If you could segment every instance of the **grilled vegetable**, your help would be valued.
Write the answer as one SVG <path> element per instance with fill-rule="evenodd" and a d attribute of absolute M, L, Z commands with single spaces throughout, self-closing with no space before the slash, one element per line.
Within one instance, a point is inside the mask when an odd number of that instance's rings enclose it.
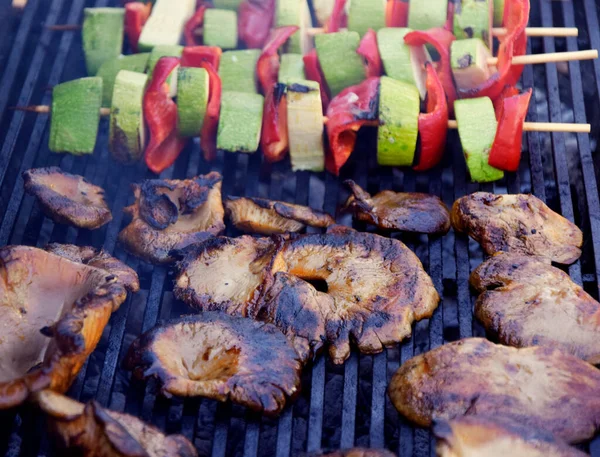
<path fill-rule="evenodd" d="M 109 149 L 114 159 L 125 164 L 136 162 L 141 158 L 144 152 L 146 142 L 143 109 L 143 103 L 144 93 L 148 79 L 145 74 L 122 70 L 117 76 L 114 87 L 110 121 L 109 140 Z"/>
<path fill-rule="evenodd" d="M 204 12 L 203 35 L 203 44 L 210 46 L 217 46 L 223 49 L 235 49 L 238 43 L 237 28 L 237 12 L 223 9 L 209 8 Z"/>
<path fill-rule="evenodd" d="M 505 0 L 493 0 L 493 2 L 494 24 L 493 22 L 494 27 L 503 27 L 504 17 Z"/>
<path fill-rule="evenodd" d="M 52 101 L 52 113 L 49 145 L 49 149 L 54 152 L 68 152 L 76 155 L 93 153 L 97 137 L 102 97 L 102 79 L 98 77 L 89 77 L 74 80 L 60 84 L 54 87 Z"/>
<path fill-rule="evenodd" d="M 178 119 L 178 128 L 181 136 L 198 136 L 202 128 L 206 112 L 209 93 L 209 77 L 207 71 L 202 68 L 195 68 L 181 67 L 178 73 L 178 95 L 177 99 Z"/>
<path fill-rule="evenodd" d="M 281 57 L 281 62 L 279 71 L 278 80 L 281 83 L 285 83 L 289 80 L 301 80 L 305 79 L 305 74 L 304 67 L 303 56 L 299 54 L 283 54 Z"/>
<path fill-rule="evenodd" d="M 195 47 L 201 45 L 204 25 L 205 14 L 210 5 L 200 3 L 194 14 L 192 16 L 185 24 L 183 34 L 186 47 Z"/>
<path fill-rule="evenodd" d="M 217 149 L 232 152 L 254 153 L 258 148 L 260 137 L 262 121 L 264 99 L 261 95 L 242 92 L 223 91 L 221 101 L 221 107 L 217 139 Z"/>
<path fill-rule="evenodd" d="M 151 13 L 152 7 L 150 3 L 146 4 L 139 2 L 130 2 L 125 4 L 124 32 L 128 39 L 129 45 L 133 53 L 138 53 L 138 46 L 139 40 L 143 27 L 147 21 Z"/>
<path fill-rule="evenodd" d="M 148 71 L 149 79 L 151 80 L 155 66 L 162 57 L 174 57 L 181 58 L 184 47 L 183 46 L 177 45 L 160 45 L 154 47 L 151 52 L 148 62 Z M 167 83 L 169 87 L 169 94 L 173 99 L 177 94 L 177 80 L 178 82 L 177 74 L 179 67 L 177 65 L 167 79 Z"/>
<path fill-rule="evenodd" d="M 412 0 L 410 4 L 408 16 L 408 27 L 417 30 L 428 30 L 432 28 L 439 28 L 444 27 L 447 19 L 448 0 L 438 0 L 416 1 Z"/>
<path fill-rule="evenodd" d="M 227 51 L 222 54 L 219 71 L 219 75 L 221 79 L 223 92 L 227 91 L 246 92 L 256 94 L 257 92 L 256 65 L 261 53 L 261 50 L 236 50 L 232 51 Z"/>
<path fill-rule="evenodd" d="M 370 29 L 363 35 L 356 53 L 364 59 L 366 77 L 379 77 L 383 75 L 383 65 L 378 47 L 376 32 L 372 29 Z"/>
<path fill-rule="evenodd" d="M 421 99 L 424 100 L 427 94 L 426 87 L 426 79 L 425 62 L 431 61 L 431 57 L 428 52 L 425 46 L 411 46 L 404 43 L 404 36 L 412 31 L 406 28 L 382 28 L 377 33 L 377 41 L 386 76 L 409 84 L 416 85 L 419 91 Z"/>
<path fill-rule="evenodd" d="M 335 0 L 313 0 L 313 5 L 316 17 L 318 24 L 322 26 L 326 24 L 332 13 L 334 8 Z M 346 1 L 344 11 L 346 15 L 349 11 L 351 1 Z"/>
<path fill-rule="evenodd" d="M 277 5 L 276 9 L 275 22 L 275 27 L 288 26 L 298 26 L 299 30 L 291 37 L 289 41 L 288 52 L 304 54 L 308 52 L 312 47 L 312 39 L 307 33 L 306 29 L 312 25 L 308 4 L 306 0 L 277 0 Z"/>
<path fill-rule="evenodd" d="M 478 38 L 482 40 L 486 43 L 492 43 L 491 29 L 493 21 L 493 0 L 460 0 L 455 2 L 454 17 L 454 34 L 458 40 L 473 38 Z"/>
<path fill-rule="evenodd" d="M 115 80 L 118 73 L 122 70 L 126 70 L 139 73 L 145 73 L 148 64 L 150 53 L 138 53 L 140 54 L 122 55 L 114 59 L 108 60 L 104 62 L 98 71 L 97 76 L 102 78 L 103 82 L 103 86 L 102 107 L 111 107 Z"/>
<path fill-rule="evenodd" d="M 457 100 L 454 105 L 460 139 L 467 165 L 471 178 L 474 182 L 490 182 L 498 180 L 504 176 L 504 172 L 493 167 L 488 164 L 490 150 L 493 144 L 496 135 L 497 125 L 493 104 L 488 97 L 472 99 Z"/>
<path fill-rule="evenodd" d="M 414 163 L 418 134 L 418 122 L 420 107 L 419 93 L 416 87 L 384 76 L 381 80 L 379 106 L 379 123 L 377 153 L 378 163 L 385 166 L 410 166 Z"/>
<path fill-rule="evenodd" d="M 150 50 L 157 45 L 177 45 L 181 40 L 186 22 L 193 16 L 196 8 L 196 0 L 180 0 L 176 2 L 169 0 L 156 0 L 149 18 L 144 26 L 140 37 L 138 45 L 141 51 Z"/>
<path fill-rule="evenodd" d="M 355 32 L 339 32 L 316 35 L 315 39 L 317 54 L 329 90 L 332 97 L 334 97 L 347 87 L 355 85 L 365 79 L 365 69 L 361 58 L 356 52 L 358 48 L 360 40 L 359 34 Z"/>
<path fill-rule="evenodd" d="M 287 104 L 288 130 L 291 162 L 293 171 L 305 170 L 324 171 L 325 157 L 323 143 L 323 124 L 322 107 L 319 84 L 313 81 L 299 80 L 293 83 L 289 83 L 287 89 Z"/>
<path fill-rule="evenodd" d="M 82 39 L 88 75 L 93 76 L 97 74 L 99 68 L 105 61 L 113 59 L 119 56 L 122 52 L 124 31 L 124 20 L 125 10 L 122 8 L 85 8 L 82 32 Z"/>
<path fill-rule="evenodd" d="M 213 0 L 212 2 L 214 7 L 217 8 L 222 9 L 226 9 L 236 11 L 242 2 L 244 0 Z"/>
<path fill-rule="evenodd" d="M 385 27 L 386 16 L 385 15 L 386 4 L 387 0 L 352 0 L 349 2 L 348 26 L 348 30 L 357 32 L 362 37 L 369 29 L 378 30 Z"/>
<path fill-rule="evenodd" d="M 454 80 L 458 89 L 466 91 L 487 81 L 495 70 L 495 68 L 490 68 L 487 63 L 488 58 L 492 57 L 490 50 L 480 38 L 472 38 L 454 41 L 451 46 L 451 63 Z"/>

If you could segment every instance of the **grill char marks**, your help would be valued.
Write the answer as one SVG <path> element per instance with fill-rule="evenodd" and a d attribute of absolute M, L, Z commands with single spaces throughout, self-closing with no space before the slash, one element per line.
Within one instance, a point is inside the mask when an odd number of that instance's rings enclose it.
<path fill-rule="evenodd" d="M 531 195 L 498 195 L 482 192 L 478 192 L 459 199 L 454 203 L 452 211 L 452 223 L 455 229 L 466 233 L 482 245 L 485 252 L 491 256 L 500 251 L 545 257 L 557 263 L 570 264 L 580 258 L 583 235 L 580 229 L 572 223 L 546 206 L 542 201 Z"/>

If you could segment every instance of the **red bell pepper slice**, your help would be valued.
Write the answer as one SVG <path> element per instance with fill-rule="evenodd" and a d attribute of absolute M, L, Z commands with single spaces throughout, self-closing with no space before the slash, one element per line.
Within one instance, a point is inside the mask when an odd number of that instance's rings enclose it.
<path fill-rule="evenodd" d="M 496 136 L 490 152 L 488 161 L 489 165 L 502 170 L 510 172 L 514 172 L 518 170 L 521 157 L 523 126 L 527 114 L 532 93 L 532 88 L 525 93 L 504 98 L 502 102 Z"/>
<path fill-rule="evenodd" d="M 448 104 L 445 95 L 444 89 L 432 64 L 426 63 L 427 112 L 419 114 L 418 125 L 421 147 L 418 162 L 413 168 L 418 171 L 423 171 L 428 170 L 439 164 L 443 157 L 445 147 L 448 125 L 449 115 Z"/>
<path fill-rule="evenodd" d="M 408 21 L 409 2 L 406 0 L 388 0 L 386 4 L 386 27 L 407 27 Z"/>
<path fill-rule="evenodd" d="M 203 68 L 208 72 L 209 80 L 209 97 L 205 116 L 200 134 L 200 143 L 205 160 L 210 161 L 215 160 L 217 151 L 216 146 L 216 140 L 220 111 L 222 87 L 221 80 L 218 74 L 218 69 L 220 62 L 221 48 L 213 46 L 196 46 L 198 47 L 184 48 L 181 61 L 183 66 Z"/>
<path fill-rule="evenodd" d="M 436 50 L 440 57 L 440 59 L 436 66 L 437 73 L 446 95 L 450 112 L 453 111 L 453 106 L 457 96 L 452 74 L 450 56 L 450 50 L 451 44 L 455 39 L 454 35 L 450 32 L 442 28 L 434 28 L 426 31 L 414 31 L 407 34 L 404 39 L 406 44 L 413 46 L 422 46 L 428 44 L 432 45 Z"/>
<path fill-rule="evenodd" d="M 275 4 L 275 0 L 246 0 L 238 6 L 238 36 L 250 49 L 263 48 L 268 39 L 274 18 Z"/>
<path fill-rule="evenodd" d="M 276 83 L 273 88 L 266 93 L 264 107 L 260 144 L 266 161 L 270 163 L 277 162 L 284 159 L 289 149 L 289 141 L 287 119 L 287 108 L 285 90 L 285 85 Z"/>
<path fill-rule="evenodd" d="M 453 21 L 454 23 L 454 16 L 455 6 L 454 2 L 451 0 L 448 3 L 447 15 L 447 19 L 443 29 L 445 29 L 453 33 L 454 26 Z"/>
<path fill-rule="evenodd" d="M 204 16 L 207 6 L 203 4 L 200 4 L 193 16 L 189 19 L 185 25 L 184 30 L 184 35 L 186 46 L 195 46 L 201 44 L 200 40 L 198 38 L 195 34 L 196 29 L 202 26 L 204 20 Z"/>
<path fill-rule="evenodd" d="M 180 62 L 177 57 L 163 57 L 157 63 L 153 72 L 152 79 L 145 93 L 143 101 L 143 108 L 145 119 L 150 131 L 150 141 L 145 152 L 145 161 L 149 169 L 155 173 L 159 174 L 174 163 L 188 140 L 180 138 L 177 127 L 178 121 L 177 106 L 170 96 L 166 82 L 168 77 Z"/>
<path fill-rule="evenodd" d="M 527 38 L 525 30 L 528 21 L 524 22 L 525 18 L 529 18 L 530 4 L 530 0 L 526 0 L 520 5 L 515 5 L 511 4 L 509 8 L 505 7 L 503 21 L 504 25 L 509 31 L 515 29 L 515 38 L 513 52 L 513 56 L 525 55 L 527 51 Z M 507 84 L 513 86 L 519 81 L 525 65 L 511 65 L 510 75 L 507 79 Z"/>
<path fill-rule="evenodd" d="M 320 86 L 320 92 L 323 108 L 323 112 L 327 111 L 329 104 L 329 98 L 326 84 L 324 76 L 318 60 L 316 49 L 312 49 L 310 52 L 303 56 L 303 60 L 305 69 L 305 74 L 308 80 L 310 80 L 318 82 Z"/>
<path fill-rule="evenodd" d="M 371 77 L 359 84 L 347 88 L 331 100 L 327 113 L 328 120 L 326 126 L 330 149 L 327 156 L 326 167 L 332 174 L 339 175 L 340 170 L 349 158 L 355 146 L 358 130 L 365 125 L 378 125 L 378 106 L 380 78 L 376 77 Z"/>
<path fill-rule="evenodd" d="M 280 64 L 280 60 L 278 50 L 299 28 L 298 26 L 286 26 L 277 28 L 273 31 L 270 39 L 265 46 L 257 62 L 257 74 L 260 85 L 264 94 L 273 89 L 273 86 L 277 83 Z"/>
<path fill-rule="evenodd" d="M 365 34 L 361 40 L 356 53 L 363 57 L 366 62 L 366 77 L 380 77 L 383 73 L 383 66 L 380 54 L 378 48 L 377 37 L 375 31 L 370 28 Z"/>
<path fill-rule="evenodd" d="M 500 119 L 502 110 L 502 106 L 504 99 L 512 96 L 519 95 L 520 91 L 514 86 L 506 86 L 499 97 L 493 101 L 495 114 L 497 119 Z"/>
<path fill-rule="evenodd" d="M 124 32 L 128 39 L 131 48 L 134 54 L 138 52 L 138 43 L 144 25 L 150 16 L 152 8 L 152 4 L 146 4 L 139 2 L 129 3 L 125 4 L 124 28 Z"/>
<path fill-rule="evenodd" d="M 332 33 L 339 32 L 341 28 L 342 28 L 347 26 L 347 16 L 345 10 L 346 0 L 335 0 L 334 6 L 331 14 L 324 26 L 325 33 Z"/>

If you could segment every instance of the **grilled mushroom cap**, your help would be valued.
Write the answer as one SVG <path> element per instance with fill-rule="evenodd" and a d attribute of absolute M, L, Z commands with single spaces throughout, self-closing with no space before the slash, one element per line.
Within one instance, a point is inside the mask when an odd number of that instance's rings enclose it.
<path fill-rule="evenodd" d="M 567 274 L 551 265 L 548 259 L 516 254 L 500 253 L 480 265 L 471 275 L 471 284 L 481 292 L 475 306 L 475 314 L 488 330 L 504 344 L 519 347 L 543 345 L 553 347 L 581 358 L 593 364 L 600 364 L 600 304 L 571 279 Z"/>
<path fill-rule="evenodd" d="M 124 209 L 132 218 L 131 223 L 120 232 L 119 239 L 129 252 L 151 263 L 161 264 L 173 262 L 172 251 L 181 249 L 224 231 L 224 211 L 221 199 L 221 190 L 222 176 L 218 173 L 212 172 L 206 175 L 186 180 L 148 180 L 139 185 L 133 185 L 135 200 L 133 205 Z"/>
<path fill-rule="evenodd" d="M 225 202 L 227 213 L 235 227 L 245 232 L 267 235 L 298 232 L 308 225 L 309 226 L 325 228 L 335 224 L 335 220 L 328 214 L 303 206 L 289 203 L 258 198 L 236 197 L 229 197 Z"/>
<path fill-rule="evenodd" d="M 522 424 L 499 417 L 490 418 L 475 416 L 465 416 L 449 421 L 438 421 L 434 426 L 433 431 L 438 440 L 437 447 L 437 454 L 441 457 L 474 457 L 478 456 L 495 457 L 504 457 L 511 455 L 522 457 L 584 457 L 588 455 L 572 447 L 549 433 L 526 427 Z"/>
<path fill-rule="evenodd" d="M 383 449 L 352 448 L 351 449 L 347 449 L 329 452 L 322 454 L 317 457 L 397 457 L 393 452 Z"/>
<path fill-rule="evenodd" d="M 45 214 L 57 223 L 72 225 L 79 228 L 83 228 L 92 230 L 100 227 L 112 220 L 112 215 L 104 199 L 104 190 L 100 187 L 90 183 L 81 176 L 63 172 L 59 167 L 49 167 L 28 170 L 23 173 L 24 187 L 26 192 L 36 197 Z"/>
<path fill-rule="evenodd" d="M 344 182 L 350 187 L 352 194 L 346 202 L 344 209 L 353 213 L 356 219 L 376 226 L 385 230 L 394 230 L 408 232 L 430 234 L 446 234 L 450 228 L 450 214 L 446 206 L 437 196 L 420 193 L 399 193 L 391 191 L 382 191 L 373 197 L 350 179 Z"/>
<path fill-rule="evenodd" d="M 11 246 L 0 248 L 0 305 L 2 309 L 2 323 L 0 353 L 0 409 L 10 408 L 24 401 L 30 393 L 46 387 L 62 392 L 67 390 L 90 353 L 94 350 L 111 315 L 126 298 L 127 290 L 136 291 L 140 288 L 136 274 L 126 266 L 102 253 L 94 255 L 92 248 L 65 247 L 64 250 L 75 256 L 80 252 L 78 261 L 60 256 L 61 248 L 55 245 L 51 248 L 60 255 L 35 248 L 22 246 Z M 104 269 L 103 265 L 114 265 L 116 269 Z"/>
<path fill-rule="evenodd" d="M 283 334 L 274 326 L 249 319 L 232 317 L 223 313 L 208 312 L 161 324 L 135 341 L 131 347 L 125 361 L 125 367 L 133 372 L 139 378 L 156 377 L 161 381 L 163 392 L 183 396 L 202 396 L 224 401 L 228 399 L 269 415 L 278 414 L 284 407 L 288 398 L 296 395 L 299 391 L 302 362 Z"/>
<path fill-rule="evenodd" d="M 576 261 L 581 255 L 581 247 L 583 243 L 583 235 L 580 229 L 562 216 L 554 212 L 535 196 L 522 194 L 512 195 L 498 195 L 482 192 L 478 192 L 459 199 L 454 203 L 451 216 L 453 225 L 456 230 L 467 233 L 471 238 L 480 243 L 487 254 L 492 255 L 500 251 L 545 257 L 557 263 L 570 264 Z"/>
<path fill-rule="evenodd" d="M 421 426 L 429 426 L 434 419 L 450 420 L 464 415 L 473 416 L 496 417 L 501 416 L 517 421 L 527 427 L 543 430 L 569 442 L 580 442 L 591 438 L 600 426 L 600 370 L 582 360 L 549 347 L 534 347 L 519 349 L 494 344 L 482 338 L 469 338 L 448 344 L 415 357 L 403 364 L 393 377 L 388 391 L 393 404 L 406 417 Z"/>
<path fill-rule="evenodd" d="M 85 405 L 59 394 L 46 390 L 36 394 L 36 400 L 41 409 L 48 415 L 51 430 L 58 439 L 59 446 L 66 452 L 87 457 L 196 457 L 197 453 L 193 445 L 182 435 L 173 435 L 167 436 L 157 429 L 130 415 L 102 408 L 95 400 Z"/>

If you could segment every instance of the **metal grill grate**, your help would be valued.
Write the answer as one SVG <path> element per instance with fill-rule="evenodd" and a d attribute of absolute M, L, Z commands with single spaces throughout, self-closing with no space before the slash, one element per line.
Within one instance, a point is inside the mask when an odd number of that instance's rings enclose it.
<path fill-rule="evenodd" d="M 94 397 L 100 404 L 141 417 L 171 433 L 180 431 L 195 443 L 201 456 L 292 456 L 325 448 L 360 446 L 388 447 L 403 457 L 435 454 L 429 431 L 415 429 L 397 414 L 384 392 L 397 366 L 413 356 L 458 338 L 484 334 L 472 317 L 473 298 L 468 285 L 469 272 L 484 259 L 478 246 L 463 235 L 451 233 L 442 239 L 403 235 L 401 239 L 418 254 L 444 300 L 431 320 L 417 323 L 412 340 L 376 356 L 353 354 L 345 365 L 337 368 L 323 356 L 304 371 L 302 396 L 276 420 L 262 418 L 240 407 L 202 399 L 165 399 L 156 395 L 154 384 L 134 381 L 120 367 L 120 361 L 134 337 L 153 326 L 157 320 L 190 312 L 186 306 L 173 298 L 171 273 L 167 268 L 150 266 L 125 253 L 115 240 L 124 223 L 121 209 L 132 200 L 129 184 L 151 176 L 142 166 L 116 168 L 107 151 L 106 125 L 102 126 L 95 155 L 81 158 L 55 155 L 48 151 L 47 117 L 5 110 L 8 106 L 50 102 L 49 86 L 84 75 L 80 35 L 74 32 L 59 34 L 45 30 L 43 24 L 80 22 L 83 6 L 116 6 L 116 0 L 31 0 L 18 20 L 0 18 L 11 44 L 0 48 L 11 52 L 0 56 L 0 170 L 0 244 L 24 244 L 42 246 L 51 241 L 102 247 L 140 272 L 142 291 L 131 297 L 112 318 L 99 345 L 69 393 L 85 402 Z M 570 268 L 571 276 L 597 298 L 600 291 L 600 207 L 597 180 L 600 169 L 600 154 L 596 149 L 600 126 L 600 61 L 572 63 L 563 69 L 553 64 L 526 68 L 523 78 L 524 86 L 536 88 L 528 119 L 535 121 L 593 122 L 593 136 L 528 133 L 523 162 L 519 172 L 496 184 L 481 186 L 485 191 L 531 192 L 583 228 L 586 240 L 582 260 Z M 427 175 L 377 168 L 372 152 L 373 132 L 362 132 L 356 154 L 339 180 L 328 174 L 290 173 L 287 165 L 267 166 L 258 155 L 220 155 L 216 162 L 208 165 L 199 156 L 197 142 L 187 148 L 173 168 L 161 177 L 184 177 L 215 170 L 224 174 L 223 195 L 261 196 L 306 204 L 333 213 L 347 193 L 339 183 L 350 176 L 370 192 L 386 189 L 427 192 L 438 195 L 450 206 L 456 198 L 481 188 L 469 182 L 456 133 L 451 133 L 445 165 Z M 111 224 L 91 233 L 53 224 L 23 192 L 21 172 L 29 168 L 56 165 L 104 187 L 115 217 Z M 530 40 L 530 52 L 600 48 L 598 7 L 594 0 L 551 1 L 532 0 L 531 26 L 578 26 L 580 38 Z M 25 409 L 0 413 L 0 452 L 8 456 L 52 455 L 43 430 L 43 419 L 35 410 Z M 600 456 L 600 438 L 589 447 L 593 456 Z M 9 11 L 8 0 L 0 0 L 0 12 Z M 338 221 L 349 224 L 353 223 L 347 215 Z"/>

